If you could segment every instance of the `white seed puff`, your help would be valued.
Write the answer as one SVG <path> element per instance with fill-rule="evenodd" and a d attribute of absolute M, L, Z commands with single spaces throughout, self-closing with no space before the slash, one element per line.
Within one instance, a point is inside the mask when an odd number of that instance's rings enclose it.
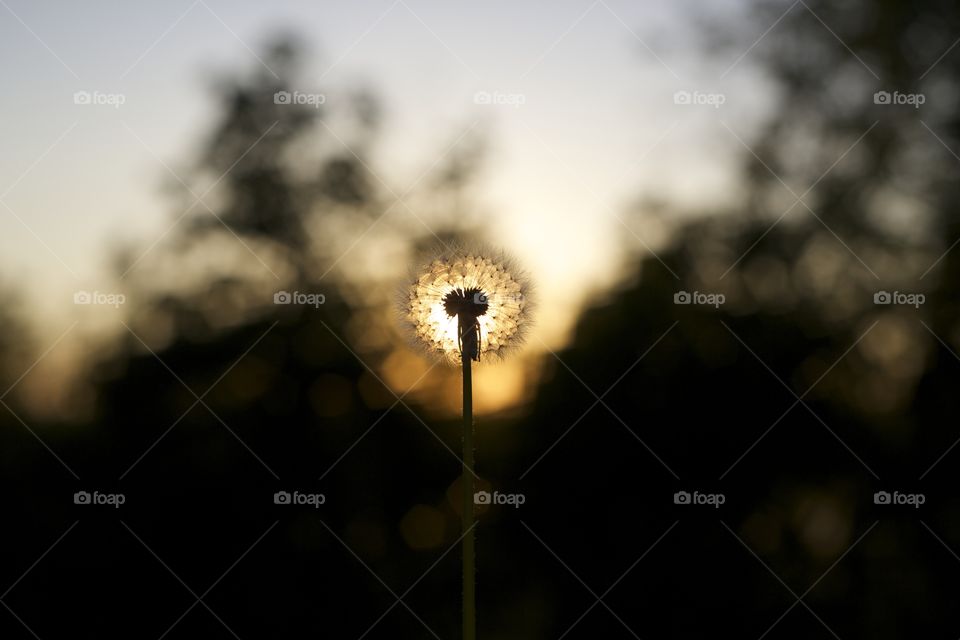
<path fill-rule="evenodd" d="M 531 325 L 532 301 L 532 287 L 529 279 L 513 260 L 502 251 L 481 247 L 453 247 L 439 253 L 416 269 L 400 291 L 399 300 L 401 320 L 415 346 L 433 356 L 455 365 L 461 362 L 456 316 L 449 316 L 443 303 L 450 292 L 478 290 L 487 304 L 486 311 L 477 318 L 480 330 L 480 349 L 481 361 L 486 357 L 501 357 L 522 343 L 525 331 Z"/>

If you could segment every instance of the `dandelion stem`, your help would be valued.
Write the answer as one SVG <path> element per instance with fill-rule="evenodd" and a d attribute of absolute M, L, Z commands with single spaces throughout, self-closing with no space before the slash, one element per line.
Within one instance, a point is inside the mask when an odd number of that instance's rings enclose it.
<path fill-rule="evenodd" d="M 462 476 L 463 500 L 462 508 L 463 556 L 462 576 L 463 580 L 463 640 L 476 640 L 475 565 L 475 545 L 474 524 L 475 520 L 473 471 L 474 461 L 471 358 L 464 352 L 462 359 L 463 383 L 463 472 Z"/>

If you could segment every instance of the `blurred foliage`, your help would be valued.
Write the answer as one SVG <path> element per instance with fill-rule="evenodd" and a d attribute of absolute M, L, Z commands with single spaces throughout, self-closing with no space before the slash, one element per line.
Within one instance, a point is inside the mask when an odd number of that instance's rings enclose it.
<path fill-rule="evenodd" d="M 722 631 L 732 637 L 845 637 L 897 638 L 949 634 L 957 629 L 956 557 L 930 531 L 960 549 L 955 451 L 960 340 L 956 291 L 960 266 L 956 171 L 959 57 L 941 55 L 954 45 L 960 17 L 953 3 L 756 3 L 748 29 L 738 24 L 734 55 L 789 9 L 789 13 L 750 58 L 777 82 L 778 96 L 768 122 L 748 123 L 743 178 L 746 194 L 741 211 L 714 212 L 677 229 L 668 251 L 639 255 L 624 286 L 584 313 L 570 347 L 559 353 L 530 417 L 524 452 L 501 476 L 514 479 L 535 463 L 522 485 L 540 512 L 526 520 L 595 592 L 617 583 L 606 602 L 642 637 L 705 637 Z M 528 551 L 543 562 L 526 572 L 529 590 L 553 595 L 553 636 L 566 631 L 590 602 L 581 585 L 558 587 L 572 575 L 534 541 Z M 671 491 L 723 492 L 729 502 L 716 514 L 670 505 Z M 597 607 L 569 637 L 626 633 L 615 617 Z M 874 491 L 924 492 L 925 509 L 873 507 Z M 920 309 L 873 304 L 875 291 L 924 292 L 927 302 Z M 673 295 L 678 290 L 725 293 L 722 308 L 673 305 Z M 925 93 L 924 109 L 874 103 L 873 92 Z M 618 584 L 617 578 L 677 520 L 677 527 Z M 539 463 L 546 442 L 557 446 Z M 596 393 L 604 399 L 583 415 Z"/>

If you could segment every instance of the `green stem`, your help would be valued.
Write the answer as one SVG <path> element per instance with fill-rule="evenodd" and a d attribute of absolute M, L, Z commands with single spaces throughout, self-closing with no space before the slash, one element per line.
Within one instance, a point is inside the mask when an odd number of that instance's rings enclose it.
<path fill-rule="evenodd" d="M 462 481 L 463 501 L 462 508 L 463 556 L 462 560 L 463 596 L 463 640 L 476 640 L 475 564 L 475 545 L 474 524 L 475 520 L 474 503 L 474 450 L 473 435 L 471 359 L 467 353 L 462 354 L 463 369 L 463 470 Z"/>

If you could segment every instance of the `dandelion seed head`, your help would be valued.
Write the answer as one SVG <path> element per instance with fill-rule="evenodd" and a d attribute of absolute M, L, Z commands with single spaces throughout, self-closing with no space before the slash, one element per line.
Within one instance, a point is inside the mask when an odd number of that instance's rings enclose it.
<path fill-rule="evenodd" d="M 461 363 L 460 342 L 458 338 L 458 316 L 474 318 L 480 327 L 479 357 L 502 357 L 522 343 L 525 331 L 530 326 L 532 309 L 531 284 L 526 274 L 506 254 L 483 247 L 455 247 L 440 253 L 417 268 L 400 292 L 399 301 L 401 319 L 416 346 L 430 354 L 453 364 Z"/>

